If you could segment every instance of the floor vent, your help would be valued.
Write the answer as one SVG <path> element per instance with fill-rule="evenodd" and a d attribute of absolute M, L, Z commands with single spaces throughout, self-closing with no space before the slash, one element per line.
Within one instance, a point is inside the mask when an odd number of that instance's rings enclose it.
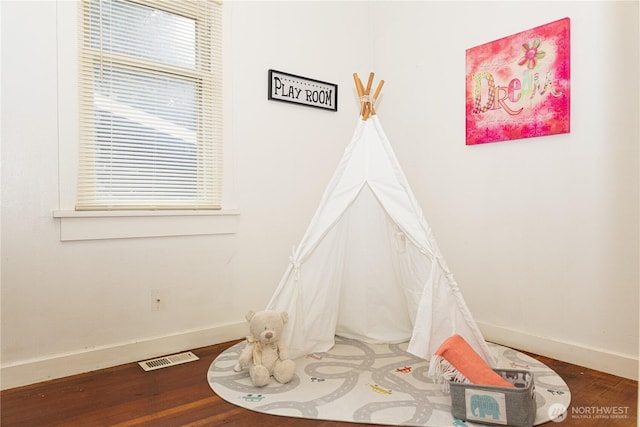
<path fill-rule="evenodd" d="M 191 352 L 182 353 L 158 358 L 144 361 L 137 363 L 146 371 L 150 371 L 158 369 L 176 365 L 193 361 L 200 360 L 197 356 Z"/>

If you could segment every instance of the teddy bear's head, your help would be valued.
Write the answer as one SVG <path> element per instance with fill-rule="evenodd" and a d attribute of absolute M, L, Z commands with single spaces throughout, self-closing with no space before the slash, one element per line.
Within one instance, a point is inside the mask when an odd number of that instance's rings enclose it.
<path fill-rule="evenodd" d="M 258 340 L 262 343 L 266 344 L 278 341 L 281 337 L 282 332 L 284 325 L 288 320 L 288 316 L 287 312 L 280 312 L 269 310 L 260 311 L 256 312 L 252 310 L 247 313 L 246 318 L 249 323 L 250 331 L 253 338 Z"/>

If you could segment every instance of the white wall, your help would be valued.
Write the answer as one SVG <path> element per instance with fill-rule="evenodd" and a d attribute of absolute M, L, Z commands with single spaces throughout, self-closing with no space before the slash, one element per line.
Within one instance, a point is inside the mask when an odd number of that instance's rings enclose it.
<path fill-rule="evenodd" d="M 57 167 L 66 142 L 63 118 L 69 107 L 58 85 L 66 67 L 58 68 L 57 21 L 65 8 L 53 2 L 1 2 L 2 55 L 2 183 L 1 284 L 2 388 L 13 386 L 228 340 L 244 334 L 244 312 L 265 305 L 285 268 L 291 248 L 300 239 L 357 121 L 357 105 L 351 74 L 374 71 L 387 81 L 378 111 L 408 177 L 471 308 L 483 328 L 506 341 L 534 343 L 532 350 L 544 354 L 549 342 L 570 342 L 565 360 L 579 360 L 584 353 L 601 355 L 600 369 L 608 369 L 610 359 L 637 361 L 638 251 L 638 96 L 623 96 L 627 90 L 637 94 L 637 42 L 637 6 L 614 3 L 562 3 L 552 8 L 537 7 L 526 14 L 506 3 L 487 12 L 481 3 L 450 4 L 446 2 L 225 2 L 225 141 L 228 159 L 228 205 L 240 209 L 236 234 L 223 235 L 60 242 L 60 220 L 52 218 L 52 210 L 63 208 L 67 172 Z M 464 49 L 565 16 L 572 17 L 572 134 L 474 147 L 464 147 Z M 271 68 L 339 84 L 339 111 L 335 113 L 266 100 L 267 69 Z M 165 309 L 152 312 L 151 293 L 156 288 L 164 293 Z M 627 85 L 598 84 L 613 76 Z"/>
<path fill-rule="evenodd" d="M 638 2 L 513 2 L 441 2 L 373 3 L 373 19 L 377 27 L 373 68 L 388 81 L 379 111 L 388 134 L 428 220 L 473 313 L 488 339 L 614 373 L 638 377 L 638 191 L 639 95 L 638 78 Z M 571 132 L 567 134 L 465 147 L 465 49 L 569 16 L 571 20 Z M 392 14 L 403 17 L 395 20 L 385 19 Z"/>

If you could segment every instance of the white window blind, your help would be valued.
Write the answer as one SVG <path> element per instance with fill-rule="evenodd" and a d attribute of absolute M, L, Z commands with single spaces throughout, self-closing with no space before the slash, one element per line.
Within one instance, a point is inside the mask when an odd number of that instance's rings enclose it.
<path fill-rule="evenodd" d="M 221 3 L 208 0 L 82 0 L 79 23 L 80 43 L 80 142 L 77 201 L 76 210 L 157 209 L 219 209 L 221 205 L 222 172 Z"/>

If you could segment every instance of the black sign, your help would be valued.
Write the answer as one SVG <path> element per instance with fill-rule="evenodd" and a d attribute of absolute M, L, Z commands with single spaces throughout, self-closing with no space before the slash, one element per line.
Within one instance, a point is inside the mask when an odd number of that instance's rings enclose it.
<path fill-rule="evenodd" d="M 269 69 L 269 88 L 268 99 L 272 100 L 288 102 L 313 107 L 335 111 L 337 111 L 338 91 L 338 85 L 329 83 Z"/>

